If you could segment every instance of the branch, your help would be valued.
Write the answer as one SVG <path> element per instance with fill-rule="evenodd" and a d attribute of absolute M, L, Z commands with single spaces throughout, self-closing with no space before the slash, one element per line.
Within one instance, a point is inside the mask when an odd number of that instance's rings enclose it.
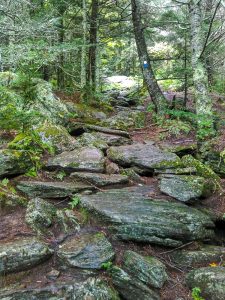
<path fill-rule="evenodd" d="M 213 22 L 215 18 L 217 11 L 221 3 L 221 0 L 219 0 L 219 2 L 217 4 L 211 20 L 210 23 L 209 28 L 205 42 L 201 53 L 199 58 L 202 58 L 203 55 L 207 46 L 208 41 L 211 34 Z"/>

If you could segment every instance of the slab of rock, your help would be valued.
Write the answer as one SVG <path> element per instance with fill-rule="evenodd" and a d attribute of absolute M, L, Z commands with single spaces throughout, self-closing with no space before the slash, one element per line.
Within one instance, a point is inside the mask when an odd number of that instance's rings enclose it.
<path fill-rule="evenodd" d="M 185 175 L 165 175 L 161 177 L 160 184 L 160 191 L 182 202 L 190 202 L 197 199 L 206 197 L 210 195 L 210 194 L 213 190 L 213 186 L 205 178 L 197 176 L 189 175 L 191 176 Z"/>
<path fill-rule="evenodd" d="M 84 282 L 77 283 L 71 282 L 67 284 L 64 283 L 52 284 L 43 288 L 31 289 L 23 289 L 15 288 L 15 286 L 8 287 L 5 289 L 0 290 L 0 296 L 1 300 L 46 300 L 44 299 L 53 300 L 73 300 L 77 299 L 82 300 L 86 299 L 95 300 L 118 300 L 120 299 L 117 292 L 104 281 L 99 279 L 94 278 L 90 278 Z"/>
<path fill-rule="evenodd" d="M 29 269 L 36 265 L 37 265 L 49 258 L 54 251 L 49 248 L 47 244 L 42 242 L 35 238 L 23 238 L 14 241 L 5 243 L 0 245 L 0 274 L 4 274 Z"/>
<path fill-rule="evenodd" d="M 196 287 L 200 288 L 201 292 L 201 296 L 205 299 L 210 300 L 225 300 L 225 268 L 223 267 L 207 267 L 191 271 L 186 277 L 186 282 L 190 289 L 192 289 Z"/>
<path fill-rule="evenodd" d="M 52 182 L 30 181 L 19 181 L 16 186 L 18 190 L 19 190 L 24 193 L 30 197 L 39 197 L 44 199 L 53 198 L 63 198 L 68 197 L 76 193 L 81 192 L 87 190 L 93 190 L 94 188 L 93 186 L 83 183 L 76 183 L 56 182 Z"/>
<path fill-rule="evenodd" d="M 225 247 L 216 246 L 210 245 L 204 245 L 206 246 L 202 246 L 199 250 L 184 250 L 176 251 L 170 254 L 170 258 L 172 262 L 173 262 L 177 265 L 183 268 L 197 267 L 203 265 L 208 265 L 211 263 L 220 263 L 220 262 L 225 260 Z"/>
<path fill-rule="evenodd" d="M 157 169 L 155 170 L 155 174 L 166 174 L 183 175 L 196 175 L 197 171 L 195 167 L 183 167 L 183 168 L 167 169 Z"/>
<path fill-rule="evenodd" d="M 142 256 L 132 251 L 126 251 L 124 255 L 124 268 L 128 273 L 142 282 L 154 288 L 161 288 L 165 282 L 168 278 L 166 272 L 166 268 L 164 264 L 154 257 L 150 256 Z"/>
<path fill-rule="evenodd" d="M 181 203 L 175 203 L 162 200 L 154 200 L 148 197 L 149 189 L 148 185 L 141 187 L 137 187 L 109 190 L 91 195 L 80 195 L 80 204 L 91 212 L 98 214 L 101 219 L 110 223 L 116 234 L 120 238 L 124 240 L 130 240 L 144 242 L 148 242 L 161 245 L 176 247 L 193 240 L 210 240 L 214 235 L 214 224 L 208 215 L 194 208 L 189 207 Z"/>
<path fill-rule="evenodd" d="M 74 232 L 79 230 L 79 225 L 77 220 L 70 210 L 62 210 L 58 209 L 52 204 L 42 199 L 38 198 L 33 198 L 35 199 L 30 200 L 27 207 L 25 218 L 26 223 L 35 231 L 39 234 L 50 234 L 49 228 L 54 224 L 58 224 L 65 233 Z"/>
<path fill-rule="evenodd" d="M 89 146 L 91 145 L 98 148 L 102 149 L 106 149 L 110 146 L 118 146 L 127 144 L 131 144 L 131 139 L 118 135 L 109 134 L 100 132 L 94 132 L 90 133 L 85 133 L 81 136 L 77 138 L 77 140 L 81 145 L 85 146 Z"/>
<path fill-rule="evenodd" d="M 81 147 L 83 148 L 73 150 L 73 151 L 68 152 L 64 152 L 52 158 L 47 162 L 46 167 L 51 170 L 60 169 L 62 169 L 69 172 L 81 171 L 94 172 L 103 173 L 104 171 L 104 163 L 105 161 L 103 153 L 98 149 L 94 147 Z"/>
<path fill-rule="evenodd" d="M 113 267 L 111 271 L 112 280 L 114 285 L 119 292 L 123 297 L 123 299 L 129 300 L 133 299 L 152 300 L 160 300 L 160 298 L 159 294 L 152 290 L 144 284 L 131 276 L 119 267 Z"/>
<path fill-rule="evenodd" d="M 103 263 L 107 262 L 112 260 L 114 256 L 114 252 L 112 246 L 103 233 L 86 233 L 69 239 L 59 247 L 57 254 L 65 263 L 72 267 L 75 267 L 91 269 L 100 269 Z"/>
<path fill-rule="evenodd" d="M 128 177 L 124 175 L 115 174 L 109 175 L 105 174 L 93 173 L 79 172 L 75 172 L 77 173 L 72 173 L 70 176 L 71 178 L 78 179 L 82 181 L 87 184 L 90 183 L 96 186 L 101 187 L 109 185 L 116 185 L 123 184 L 127 184 L 129 181 Z"/>
<path fill-rule="evenodd" d="M 127 167 L 137 167 L 144 170 L 148 172 L 153 172 L 154 169 L 161 168 L 168 168 L 178 166 L 180 162 L 179 158 L 176 154 L 164 152 L 158 148 L 154 146 L 152 142 L 144 144 L 138 143 L 126 146 L 112 147 L 107 151 L 108 158 L 122 166 Z"/>
<path fill-rule="evenodd" d="M 25 173 L 33 166 L 30 155 L 27 151 L 18 150 L 14 150 L 4 149 L 5 150 L 0 150 L 0 177 L 4 177 L 10 175 L 17 175 Z"/>

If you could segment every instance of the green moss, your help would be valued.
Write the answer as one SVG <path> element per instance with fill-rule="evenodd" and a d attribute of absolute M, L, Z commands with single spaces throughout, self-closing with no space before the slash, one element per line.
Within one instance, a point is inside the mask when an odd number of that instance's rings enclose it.
<path fill-rule="evenodd" d="M 185 167 L 195 167 L 198 175 L 208 179 L 214 184 L 215 189 L 223 190 L 222 189 L 221 184 L 221 180 L 219 176 L 209 167 L 205 165 L 201 162 L 190 155 L 185 155 L 187 156 L 182 157 L 181 161 Z"/>

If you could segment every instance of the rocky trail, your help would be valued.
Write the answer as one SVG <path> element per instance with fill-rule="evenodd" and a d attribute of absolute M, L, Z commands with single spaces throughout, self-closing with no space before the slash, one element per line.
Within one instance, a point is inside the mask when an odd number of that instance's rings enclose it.
<path fill-rule="evenodd" d="M 130 129 L 135 121 L 140 122 L 141 114 L 145 113 L 145 107 L 117 107 L 117 112 L 109 118 L 100 113 L 101 124 L 88 123 L 85 115 L 82 120 L 72 120 L 66 130 L 55 133 L 53 140 L 57 151 L 55 155 L 43 157 L 42 168 L 36 178 L 23 175 L 31 166 L 31 159 L 24 150 L 5 149 L 5 144 L 0 149 L 0 175 L 2 179 L 10 178 L 10 186 L 5 194 L 1 192 L 0 203 L 0 299 L 9 300 L 48 299 L 52 300 L 73 299 L 111 299 L 186 300 L 191 299 L 192 289 L 200 288 L 205 300 L 225 300 L 225 222 L 223 218 L 224 208 L 223 195 L 216 191 L 217 175 L 208 176 L 209 169 L 194 158 L 196 147 L 193 139 L 180 140 L 164 143 L 155 139 L 158 129 L 153 130 L 154 125 L 137 130 Z M 119 123 L 127 126 L 115 127 Z M 222 179 L 221 186 L 225 186 Z"/>

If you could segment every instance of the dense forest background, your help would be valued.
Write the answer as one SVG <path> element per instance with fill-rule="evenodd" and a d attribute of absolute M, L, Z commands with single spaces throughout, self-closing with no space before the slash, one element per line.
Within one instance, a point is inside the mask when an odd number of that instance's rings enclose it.
<path fill-rule="evenodd" d="M 55 90 L 62 90 L 69 94 L 78 91 L 83 97 L 92 91 L 97 98 L 104 87 L 104 78 L 113 75 L 121 75 L 132 76 L 139 80 L 142 76 L 139 60 L 141 53 L 137 51 L 134 30 L 138 25 L 143 34 L 147 47 L 152 70 L 158 83 L 163 90 L 178 91 L 186 91 L 194 86 L 193 77 L 193 52 L 197 55 L 206 69 L 208 89 L 213 92 L 224 93 L 224 46 L 224 1 L 207 0 L 203 1 L 131 1 L 111 0 L 107 1 L 93 0 L 74 1 L 52 0 L 46 1 L 42 0 L 16 1 L 1 1 L 0 10 L 0 70 L 16 72 L 28 77 L 39 77 L 51 82 Z M 136 5 L 138 17 L 135 24 L 133 13 Z"/>

